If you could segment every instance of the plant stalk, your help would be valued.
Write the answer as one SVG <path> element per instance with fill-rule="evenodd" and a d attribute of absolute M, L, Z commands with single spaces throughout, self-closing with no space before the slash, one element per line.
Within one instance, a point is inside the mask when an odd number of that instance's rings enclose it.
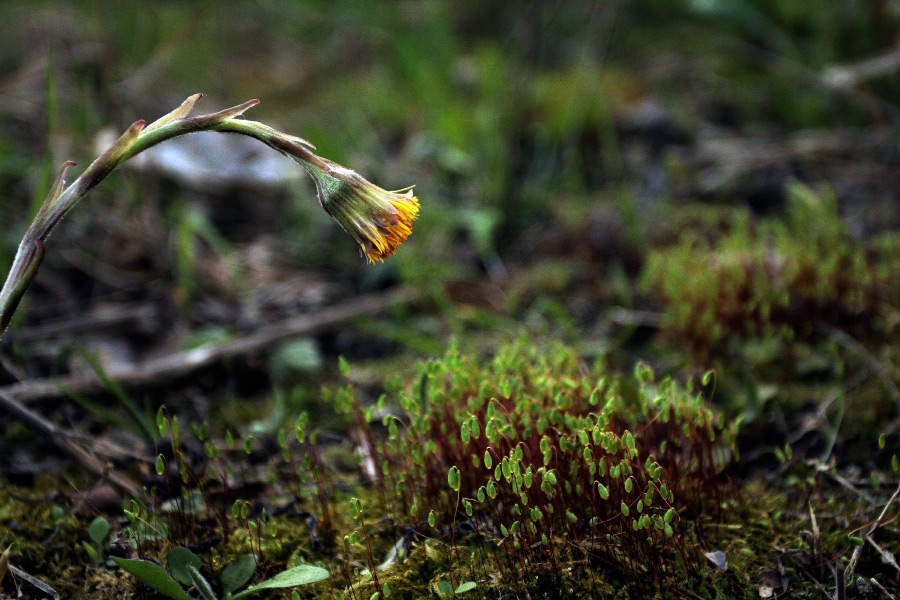
<path fill-rule="evenodd" d="M 246 110 L 259 102 L 255 99 L 216 113 L 191 117 L 187 116 L 200 94 L 190 97 L 176 110 L 145 128 L 145 121 L 140 120 L 131 125 L 121 137 L 68 186 L 64 186 L 63 178 L 66 170 L 76 164 L 71 161 L 64 163 L 54 185 L 22 239 L 5 282 L 0 292 L 0 338 L 6 332 L 19 303 L 36 275 L 44 254 L 44 244 L 54 229 L 70 210 L 92 189 L 121 164 L 152 146 L 183 135 L 203 131 L 213 131 L 246 135 L 256 139 L 300 162 L 328 172 L 334 164 L 320 158 L 309 150 L 310 144 L 300 138 L 282 133 L 261 123 L 237 118 Z"/>

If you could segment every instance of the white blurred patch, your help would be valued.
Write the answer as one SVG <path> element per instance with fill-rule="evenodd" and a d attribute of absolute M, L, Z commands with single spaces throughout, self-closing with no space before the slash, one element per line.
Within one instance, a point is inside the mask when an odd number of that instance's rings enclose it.
<path fill-rule="evenodd" d="M 280 191 L 305 175 L 298 164 L 258 141 L 241 135 L 210 132 L 197 132 L 166 141 L 145 151 L 128 161 L 124 166 L 143 172 L 153 173 L 172 179 L 185 188 L 212 193 L 224 193 L 237 189 L 251 189 L 263 191 Z M 109 128 L 96 135 L 94 143 L 95 150 L 98 155 L 111 145 L 119 135 L 119 131 Z"/>

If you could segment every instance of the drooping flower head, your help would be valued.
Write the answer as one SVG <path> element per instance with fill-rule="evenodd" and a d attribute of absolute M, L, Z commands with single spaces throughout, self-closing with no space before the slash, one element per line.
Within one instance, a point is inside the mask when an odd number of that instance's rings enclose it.
<path fill-rule="evenodd" d="M 228 131 L 251 135 L 301 164 L 314 180 L 320 204 L 360 246 L 361 251 L 371 263 L 381 262 L 392 255 L 411 233 L 412 221 L 418 216 L 419 202 L 411 190 L 387 191 L 371 183 L 353 171 L 312 153 L 314 146 L 301 138 L 285 134 L 261 123 L 239 119 L 230 119 L 218 127 L 218 131 Z"/>
<path fill-rule="evenodd" d="M 392 255 L 411 233 L 412 223 L 419 211 L 419 203 L 411 190 L 394 192 L 385 190 L 371 183 L 353 171 L 321 158 L 319 164 L 302 163 L 315 182 L 321 205 L 360 246 L 361 251 L 371 263 L 381 262 Z"/>

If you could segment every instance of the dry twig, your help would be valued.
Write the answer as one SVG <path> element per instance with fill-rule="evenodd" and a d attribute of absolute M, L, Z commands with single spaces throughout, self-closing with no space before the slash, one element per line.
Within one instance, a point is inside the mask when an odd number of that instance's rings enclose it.
<path fill-rule="evenodd" d="M 24 580 L 37 589 L 53 598 L 55 600 L 59 600 L 60 596 L 53 588 L 39 579 L 12 565 L 9 565 L 9 572 L 16 577 Z"/>
<path fill-rule="evenodd" d="M 94 457 L 83 445 L 85 438 L 65 429 L 59 427 L 41 417 L 4 393 L 0 392 L 0 408 L 52 443 L 60 450 L 90 472 L 107 480 L 123 491 L 135 497 L 142 496 L 141 486 L 126 476 L 112 469 L 110 465 Z"/>
<path fill-rule="evenodd" d="M 880 590 L 888 600 L 897 600 L 896 596 L 884 588 L 878 581 L 873 578 L 869 578 L 869 582 Z"/>
<path fill-rule="evenodd" d="M 849 90 L 867 80 L 893 74 L 900 71 L 900 48 L 895 48 L 884 54 L 866 59 L 856 63 L 831 67 L 823 73 L 822 80 L 825 85 L 840 90 Z"/>
<path fill-rule="evenodd" d="M 282 340 L 300 335 L 308 335 L 360 317 L 374 315 L 399 302 L 410 302 L 420 297 L 420 293 L 406 289 L 392 292 L 365 296 L 319 311 L 312 315 L 302 315 L 264 327 L 242 338 L 214 347 L 179 353 L 145 363 L 136 367 L 110 371 L 108 375 L 114 383 L 124 388 L 155 384 L 183 377 L 201 368 L 229 358 L 260 351 Z M 9 414 L 46 439 L 89 471 L 108 480 L 116 486 L 132 496 L 141 496 L 141 487 L 91 454 L 84 445 L 88 439 L 52 424 L 23 405 L 27 401 L 64 397 L 67 392 L 87 394 L 104 391 L 105 385 L 99 376 L 94 372 L 53 380 L 37 380 L 19 383 L 0 389 L 0 410 Z"/>
<path fill-rule="evenodd" d="M 900 494 L 900 487 L 899 485 L 883 508 L 877 519 L 866 528 L 862 535 L 863 539 L 868 539 L 875 531 L 879 526 L 884 518 L 889 508 L 897 499 Z M 857 546 L 854 550 L 848 566 L 846 570 L 846 578 L 852 577 L 857 563 L 862 552 L 863 546 Z"/>
<path fill-rule="evenodd" d="M 378 314 L 398 303 L 412 303 L 423 295 L 416 291 L 404 288 L 396 291 L 364 296 L 320 310 L 313 314 L 301 315 L 262 327 L 245 336 L 221 345 L 177 353 L 132 367 L 111 368 L 107 373 L 111 380 L 123 388 L 135 388 L 143 386 L 154 385 L 184 377 L 200 369 L 234 357 L 247 355 L 264 350 L 272 345 L 289 338 L 317 333 L 358 318 Z M 15 401 L 26 403 L 42 400 L 65 398 L 68 391 L 84 395 L 105 391 L 105 384 L 96 373 L 91 372 L 59 378 L 36 379 L 0 388 L 0 393 Z"/>

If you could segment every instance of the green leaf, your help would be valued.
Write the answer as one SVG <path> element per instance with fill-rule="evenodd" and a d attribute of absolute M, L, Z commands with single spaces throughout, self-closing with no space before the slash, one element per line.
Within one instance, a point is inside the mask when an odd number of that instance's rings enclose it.
<path fill-rule="evenodd" d="M 330 575 L 326 569 L 309 565 L 300 565 L 278 574 L 274 577 L 259 584 L 250 587 L 231 597 L 235 599 L 264 589 L 292 587 L 306 585 L 327 579 Z"/>
<path fill-rule="evenodd" d="M 476 588 L 476 583 L 472 581 L 468 581 L 458 586 L 454 592 L 456 594 L 461 594 L 472 590 Z"/>
<path fill-rule="evenodd" d="M 202 561 L 192 552 L 186 548 L 182 547 L 177 547 L 170 551 L 168 555 L 168 566 L 172 576 L 181 583 L 189 586 L 194 584 L 187 569 L 187 565 L 191 565 L 198 570 L 202 566 Z"/>
<path fill-rule="evenodd" d="M 87 542 L 82 541 L 83 546 L 85 550 L 89 556 L 92 562 L 99 562 L 99 557 L 96 549 Z"/>
<path fill-rule="evenodd" d="M 437 585 L 438 589 L 438 594 L 443 598 L 447 597 L 451 594 L 453 589 L 451 585 L 448 581 L 444 580 L 440 580 Z"/>
<path fill-rule="evenodd" d="M 98 545 L 103 545 L 106 540 L 110 530 L 110 524 L 104 517 L 98 516 L 90 523 L 88 530 L 89 537 Z"/>
<path fill-rule="evenodd" d="M 240 588 L 251 578 L 255 571 L 257 565 L 256 556 L 252 554 L 245 554 L 235 560 L 225 567 L 220 576 L 223 591 L 226 595 L 231 594 Z"/>
<path fill-rule="evenodd" d="M 191 564 L 187 564 L 186 568 L 194 586 L 200 593 L 204 600 L 217 600 L 216 596 L 209 583 L 200 573 L 198 569 Z"/>
<path fill-rule="evenodd" d="M 177 600 L 192 600 L 175 580 L 159 566 L 154 563 L 147 561 L 126 559 L 117 557 L 110 558 L 121 568 L 155 590 Z"/>
<path fill-rule="evenodd" d="M 149 420 L 141 412 L 131 397 L 126 394 L 124 390 L 105 370 L 102 363 L 96 355 L 91 353 L 83 346 L 79 345 L 78 348 L 82 356 L 106 388 L 110 392 L 129 415 L 146 441 L 151 445 L 157 438 Z"/>

